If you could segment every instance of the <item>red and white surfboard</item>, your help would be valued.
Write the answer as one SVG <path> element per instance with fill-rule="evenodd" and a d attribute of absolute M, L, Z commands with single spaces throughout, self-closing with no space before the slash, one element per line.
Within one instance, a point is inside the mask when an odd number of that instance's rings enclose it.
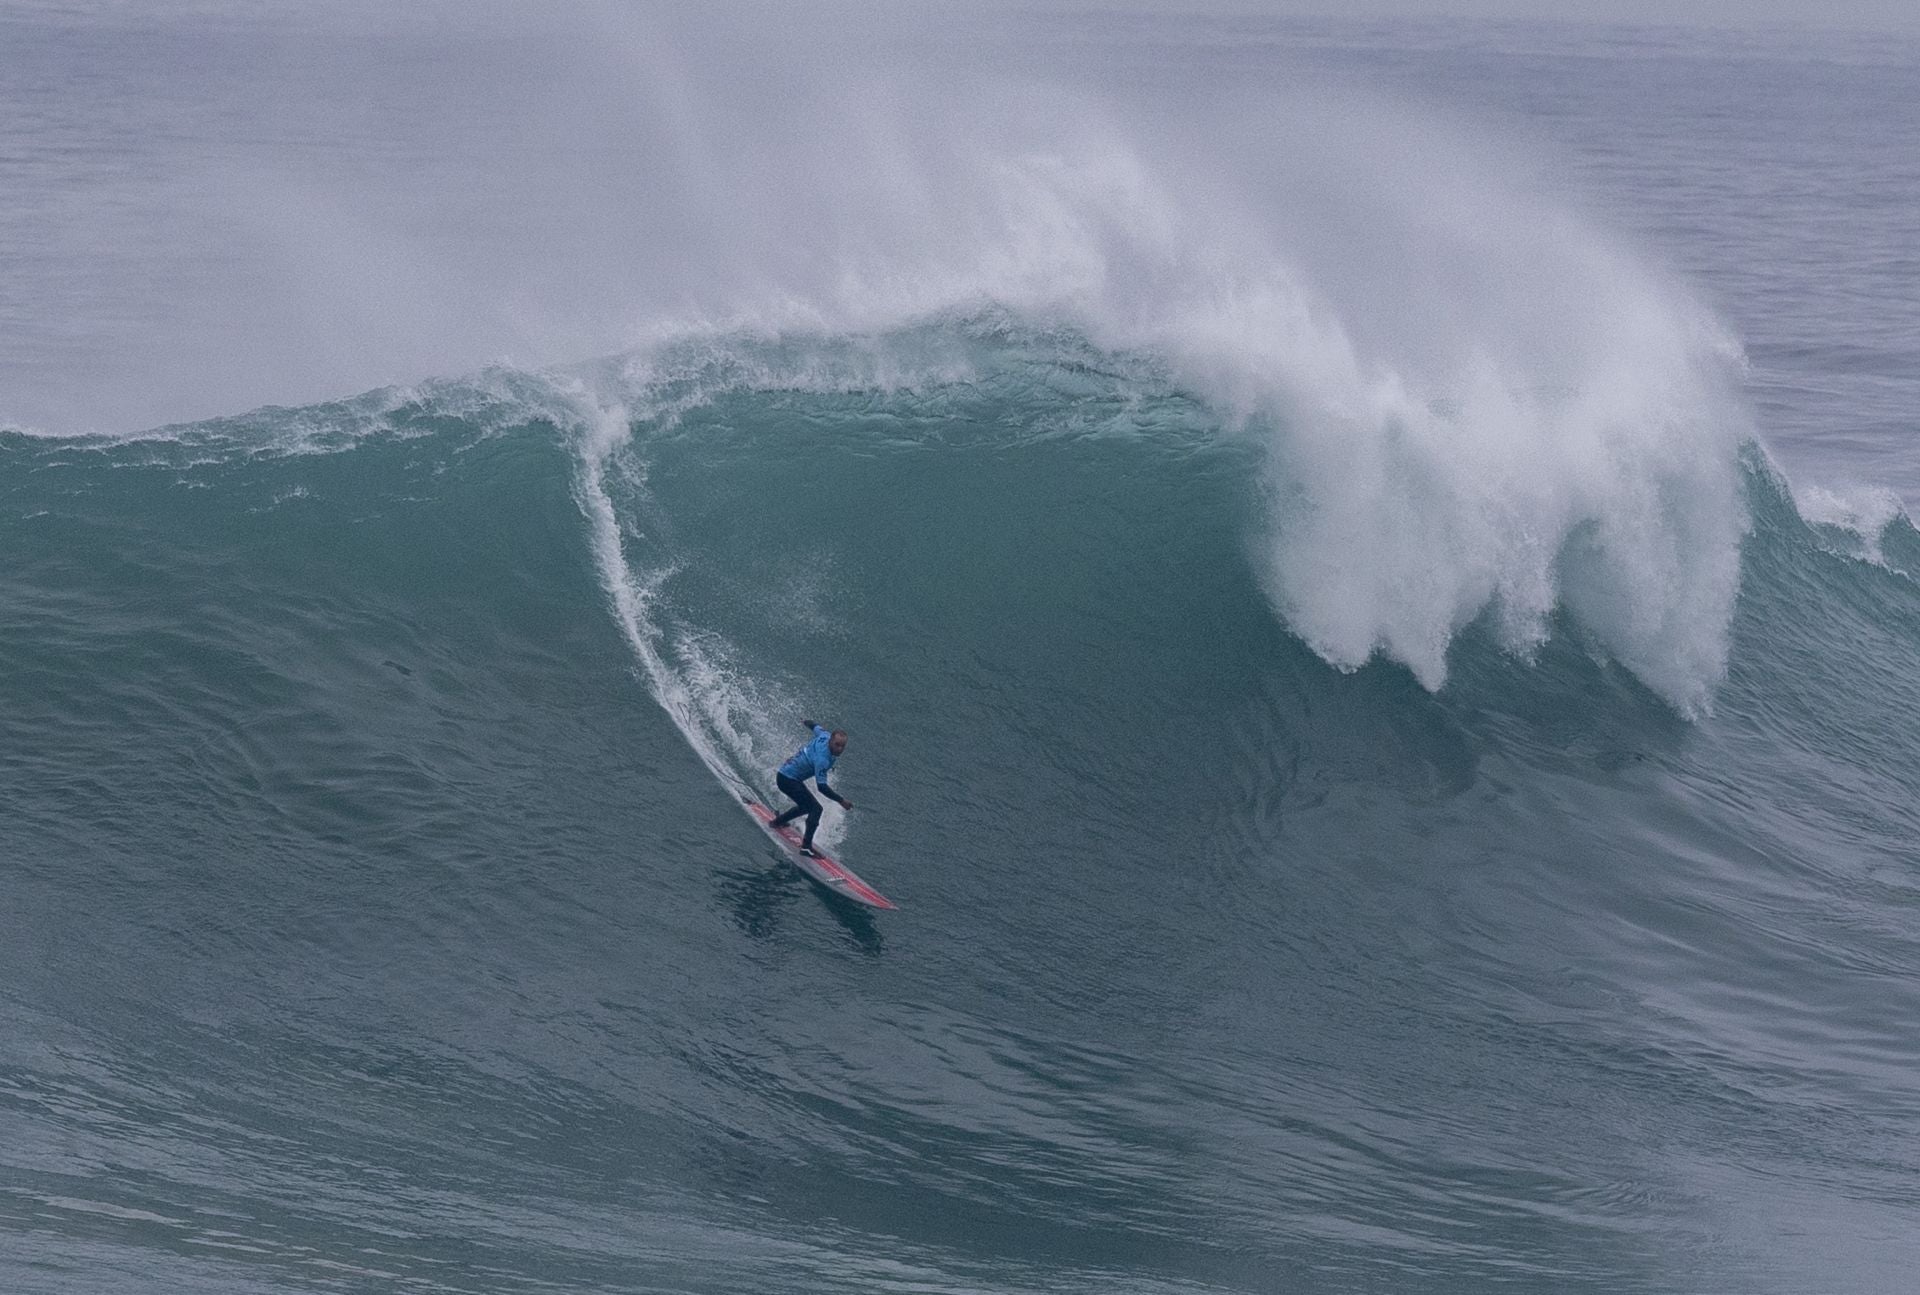
<path fill-rule="evenodd" d="M 746 807 L 769 833 L 782 843 L 792 861 L 811 878 L 834 892 L 862 904 L 879 909 L 895 909 L 895 905 L 843 865 L 822 853 L 809 856 L 800 851 L 803 836 L 791 825 L 773 828 L 774 813 L 762 804 L 748 799 Z"/>

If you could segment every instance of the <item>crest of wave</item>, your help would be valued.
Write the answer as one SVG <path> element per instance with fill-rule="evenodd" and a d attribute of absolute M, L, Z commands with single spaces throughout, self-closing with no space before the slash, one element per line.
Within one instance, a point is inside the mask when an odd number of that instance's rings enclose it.
<path fill-rule="evenodd" d="M 694 64 L 653 80 L 674 86 L 675 154 L 696 178 L 738 295 L 723 313 L 774 329 L 868 330 L 986 302 L 1072 326 L 1107 348 L 1150 353 L 1240 434 L 1264 441 L 1271 516 L 1254 546 L 1277 612 L 1332 665 L 1351 670 L 1380 654 L 1405 664 L 1430 689 L 1444 684 L 1450 643 L 1475 623 L 1524 656 L 1545 640 L 1555 608 L 1568 608 L 1599 645 L 1685 714 L 1705 709 L 1723 672 L 1746 525 L 1738 449 L 1752 431 L 1738 388 L 1740 350 L 1682 284 L 1581 214 L 1523 154 L 1409 108 L 1323 86 L 1215 88 L 1204 75 L 1154 85 L 992 81 L 925 66 L 910 76 L 870 74 L 821 56 L 702 98 Z"/>

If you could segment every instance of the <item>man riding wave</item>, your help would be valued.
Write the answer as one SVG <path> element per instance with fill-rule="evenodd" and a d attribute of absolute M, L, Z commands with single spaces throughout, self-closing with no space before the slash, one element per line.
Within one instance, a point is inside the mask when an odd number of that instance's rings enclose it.
<path fill-rule="evenodd" d="M 778 789 L 795 802 L 794 806 L 772 820 L 771 827 L 779 829 L 804 813 L 807 821 L 800 850 L 808 856 L 814 855 L 813 839 L 824 808 L 805 785 L 805 780 L 812 777 L 820 793 L 837 802 L 844 810 L 851 810 L 854 804 L 829 787 L 827 775 L 847 746 L 847 734 L 841 730 L 829 730 L 803 718 L 802 723 L 812 731 L 814 737 L 779 768 L 775 776 Z"/>

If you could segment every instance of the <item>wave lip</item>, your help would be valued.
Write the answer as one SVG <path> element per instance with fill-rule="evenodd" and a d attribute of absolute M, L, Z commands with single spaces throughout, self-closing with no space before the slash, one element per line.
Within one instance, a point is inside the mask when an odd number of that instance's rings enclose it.
<path fill-rule="evenodd" d="M 1305 158 L 1262 159 L 1280 178 L 1221 208 L 1183 205 L 1179 163 L 1142 159 L 1122 171 L 1140 178 L 1133 188 L 1101 187 L 1098 201 L 1147 193 L 1135 217 L 1080 221 L 1076 228 L 1127 232 L 1095 259 L 1103 274 L 1072 303 L 1097 342 L 1165 356 L 1177 381 L 1265 445 L 1271 509 L 1256 548 L 1276 611 L 1331 665 L 1353 670 L 1379 654 L 1405 664 L 1429 690 L 1445 683 L 1449 645 L 1468 624 L 1488 623 L 1506 648 L 1528 656 L 1546 639 L 1551 613 L 1564 604 L 1607 651 L 1685 715 L 1704 711 L 1725 668 L 1747 514 L 1739 459 L 1755 432 L 1738 384 L 1745 364 L 1739 345 L 1683 285 L 1533 186 L 1501 157 L 1379 105 L 1348 104 L 1337 119 L 1318 106 L 1289 104 L 1290 124 L 1317 140 Z"/>
<path fill-rule="evenodd" d="M 1291 386 L 1272 432 L 1272 529 L 1259 548 L 1273 599 L 1290 625 L 1331 664 L 1350 670 L 1381 654 L 1405 664 L 1429 690 L 1445 683 L 1449 645 L 1465 626 L 1481 620 L 1507 649 L 1528 657 L 1546 640 L 1553 611 L 1564 603 L 1608 652 L 1685 714 L 1702 711 L 1724 672 L 1747 513 L 1740 489 L 1739 450 L 1745 430 L 1729 391 L 1688 348 L 1585 358 L 1593 373 L 1569 387 L 1519 385 L 1512 370 L 1477 362 L 1448 394 L 1420 390 L 1396 373 L 1351 366 L 1332 383 L 1317 374 Z"/>
<path fill-rule="evenodd" d="M 1272 510 L 1255 547 L 1276 612 L 1331 665 L 1350 670 L 1379 655 L 1403 663 L 1430 689 L 1445 683 L 1449 646 L 1468 624 L 1487 622 L 1507 649 L 1530 655 L 1562 605 L 1592 631 L 1593 641 L 1686 715 L 1704 711 L 1724 670 L 1747 511 L 1741 488 L 1740 448 L 1753 438 L 1739 347 L 1687 287 L 1587 219 L 1507 151 L 1394 104 L 1321 88 L 1161 104 L 1148 95 L 999 85 L 994 94 L 949 95 L 955 111 L 932 119 L 897 88 L 873 100 L 893 113 L 883 137 L 807 118 L 809 146 L 840 158 L 830 175 L 774 196 L 743 182 L 740 210 L 789 210 L 795 239 L 818 246 L 828 273 L 770 259 L 757 313 L 764 336 L 898 337 L 930 320 L 1000 311 L 1036 333 L 1064 329 L 1111 356 L 1143 356 L 1236 431 L 1262 441 Z"/>

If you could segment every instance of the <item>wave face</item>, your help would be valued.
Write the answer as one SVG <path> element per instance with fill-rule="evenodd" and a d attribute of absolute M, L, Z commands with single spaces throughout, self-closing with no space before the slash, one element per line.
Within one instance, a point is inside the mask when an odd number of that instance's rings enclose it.
<path fill-rule="evenodd" d="M 26 2 L 0 23 L 0 1291 L 197 1291 L 1555 1292 L 1893 1295 L 1920 1269 L 1920 890 L 1915 875 L 1920 538 L 1909 519 L 1913 393 L 1911 46 L 1879 38 L 1487 24 L 1284 23 L 1225 7 L 1006 10 L 454 5 Z M 802 737 L 803 714 L 852 732 L 826 838 L 901 909 L 877 917 L 818 894 L 740 811 Z M 1548 133 L 1538 156 L 1426 107 L 1437 100 Z"/>
<path fill-rule="evenodd" d="M 1390 392 L 1339 424 L 1370 466 L 1342 481 L 1315 459 L 1336 424 L 1311 398 L 1226 400 L 1190 346 L 1124 345 L 1005 306 L 864 332 L 698 333 L 566 373 L 512 371 L 115 439 L 0 438 L 6 551 L 0 755 L 6 766 L 10 899 L 0 954 L 0 1216 L 11 1288 L 374 1289 L 1484 1290 L 1793 1290 L 1837 1262 L 1856 1289 L 1890 1289 L 1920 1157 L 1906 1103 L 1915 1064 L 1915 739 L 1885 717 L 1914 709 L 1920 537 L 1897 515 L 1866 538 L 1829 515 L 1811 523 L 1686 371 L 1633 389 L 1701 427 L 1682 449 L 1635 443 L 1611 387 L 1530 395 L 1554 429 L 1527 465 L 1476 476 L 1441 443 L 1453 414 Z M 840 781 L 862 808 L 828 823 L 845 856 L 904 907 L 881 924 L 814 893 L 732 804 L 797 743 L 802 713 L 852 730 Z"/>

